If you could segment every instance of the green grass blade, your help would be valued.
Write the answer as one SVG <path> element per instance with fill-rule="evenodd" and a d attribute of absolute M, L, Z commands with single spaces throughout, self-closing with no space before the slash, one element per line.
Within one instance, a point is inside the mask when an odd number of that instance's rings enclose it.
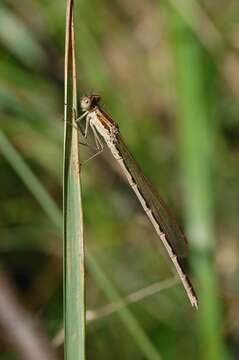
<path fill-rule="evenodd" d="M 85 359 L 85 301 L 84 260 L 83 237 L 82 209 L 81 204 L 81 197 L 80 186 L 75 169 L 71 162 L 69 169 L 67 180 L 66 198 L 65 229 L 64 261 L 65 285 L 65 308 L 64 312 L 65 316 L 65 353 L 66 359 Z"/>
<path fill-rule="evenodd" d="M 65 106 L 64 159 L 63 192 L 64 216 L 64 320 L 64 330 L 65 336 L 64 347 L 65 359 L 69 360 L 74 359 L 85 360 L 85 324 L 86 320 L 85 299 L 85 284 L 83 222 L 81 193 L 79 149 L 78 130 L 74 127 L 68 124 L 74 121 L 74 113 L 77 117 L 77 90 L 76 77 L 75 54 L 75 45 L 73 23 L 73 1 L 69 0 L 67 8 L 66 27 L 65 78 Z"/>

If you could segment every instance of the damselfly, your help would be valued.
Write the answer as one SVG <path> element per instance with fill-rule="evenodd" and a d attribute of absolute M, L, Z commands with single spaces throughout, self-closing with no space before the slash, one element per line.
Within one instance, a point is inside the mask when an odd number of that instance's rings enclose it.
<path fill-rule="evenodd" d="M 95 95 L 86 96 L 81 99 L 81 106 L 83 113 L 80 118 L 75 121 L 77 122 L 86 117 L 86 124 L 84 136 L 87 137 L 89 126 L 92 130 L 94 135 L 96 145 L 99 153 L 103 150 L 102 137 L 113 155 L 121 167 L 131 187 L 135 193 L 142 206 L 156 231 L 170 258 L 175 267 L 181 281 L 191 303 L 196 309 L 198 306 L 197 298 L 191 283 L 180 263 L 179 257 L 184 255 L 187 244 L 186 238 L 178 225 L 175 221 L 167 207 L 143 172 L 123 141 L 121 137 L 118 125 L 113 121 L 109 115 L 104 112 L 98 104 L 101 96 Z"/>

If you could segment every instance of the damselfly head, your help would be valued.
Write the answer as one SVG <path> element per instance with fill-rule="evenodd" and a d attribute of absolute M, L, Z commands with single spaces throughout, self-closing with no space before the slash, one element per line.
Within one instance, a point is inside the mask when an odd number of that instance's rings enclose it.
<path fill-rule="evenodd" d="M 84 96 L 81 100 L 80 104 L 83 111 L 87 111 L 91 109 L 93 107 L 97 105 L 100 100 L 100 96 L 98 95 L 92 95 L 88 96 Z"/>

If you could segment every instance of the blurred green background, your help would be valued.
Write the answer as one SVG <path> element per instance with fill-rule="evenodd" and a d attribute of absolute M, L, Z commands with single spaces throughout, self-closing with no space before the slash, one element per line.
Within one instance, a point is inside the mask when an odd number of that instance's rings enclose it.
<path fill-rule="evenodd" d="M 144 170 L 172 210 L 188 236 L 190 251 L 188 270 L 198 293 L 200 310 L 196 313 L 191 307 L 179 283 L 147 297 L 147 286 L 173 278 L 170 264 L 161 253 L 157 237 L 111 156 L 107 151 L 83 167 L 82 184 L 86 245 L 99 266 L 122 297 L 142 290 L 142 299 L 127 306 L 139 326 L 128 332 L 127 321 L 123 322 L 118 310 L 107 315 L 109 301 L 105 294 L 104 284 L 97 275 L 92 276 L 92 265 L 87 272 L 87 304 L 88 314 L 87 335 L 87 359 L 237 359 L 239 355 L 239 285 L 238 280 L 239 262 L 238 225 L 239 203 L 239 104 L 239 4 L 235 0 L 199 1 L 192 0 L 136 1 L 94 1 L 81 1 L 77 9 L 76 23 L 79 96 L 93 92 L 101 94 L 103 107 L 119 124 L 124 139 Z M 2 0 L 0 6 L 0 186 L 0 247 L 1 261 L 0 284 L 0 359 L 32 359 L 27 346 L 34 346 L 37 338 L 45 352 L 34 359 L 63 359 L 62 345 L 59 334 L 62 324 L 62 238 L 59 226 L 59 210 L 62 205 L 63 103 L 65 1 L 25 0 Z M 143 335 L 142 342 L 131 334 L 140 328 Z M 89 149 L 82 148 L 81 158 L 85 159 L 92 153 Z M 49 201 L 48 193 L 54 202 Z"/>

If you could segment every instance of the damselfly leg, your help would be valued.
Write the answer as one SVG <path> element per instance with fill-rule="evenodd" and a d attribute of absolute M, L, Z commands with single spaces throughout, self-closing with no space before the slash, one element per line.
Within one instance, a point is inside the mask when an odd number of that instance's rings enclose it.
<path fill-rule="evenodd" d="M 81 163 L 81 167 L 82 166 L 90 160 L 97 156 L 98 155 L 102 152 L 104 147 L 94 127 L 90 122 L 90 117 L 86 115 L 88 115 L 88 111 L 86 111 L 78 118 L 76 118 L 76 114 L 74 111 L 74 118 L 75 116 L 74 122 L 78 125 L 70 124 L 80 130 L 82 135 L 85 139 L 87 139 L 89 127 L 90 126 L 92 130 L 96 147 L 92 147 L 94 146 L 88 144 L 87 142 L 85 143 L 80 142 L 81 145 L 84 145 L 89 147 L 92 149 L 97 150 L 96 153 L 91 156 L 86 160 Z M 80 125 L 81 120 L 83 119 L 86 118 L 86 121 L 85 130 L 82 130 L 81 126 Z"/>
<path fill-rule="evenodd" d="M 66 123 L 70 125 L 74 128 L 78 130 L 80 130 L 81 133 L 84 138 L 85 138 L 85 135 L 83 131 L 79 125 L 75 125 L 75 124 L 69 121 L 66 121 Z M 98 148 L 93 146 L 90 144 L 86 142 L 79 141 L 79 144 L 85 146 L 86 146 L 91 149 L 94 150 L 98 150 Z"/>
<path fill-rule="evenodd" d="M 102 153 L 104 149 L 104 146 L 99 137 L 95 128 L 93 124 L 90 123 L 89 119 L 85 119 L 88 120 L 88 126 L 90 125 L 91 128 L 93 133 L 95 143 L 97 150 L 98 151 L 82 163 L 81 162 L 81 166 L 85 165 L 89 160 L 91 160 Z M 86 133 L 87 136 L 88 131 L 88 127 Z"/>

